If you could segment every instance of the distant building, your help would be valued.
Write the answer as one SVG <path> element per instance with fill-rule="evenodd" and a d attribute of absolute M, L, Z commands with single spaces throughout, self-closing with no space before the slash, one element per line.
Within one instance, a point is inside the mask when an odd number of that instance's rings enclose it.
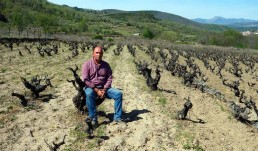
<path fill-rule="evenodd" d="M 140 33 L 134 33 L 131 35 L 136 36 L 140 36 Z"/>
<path fill-rule="evenodd" d="M 243 37 L 244 36 L 248 36 L 252 34 L 252 32 L 250 31 L 246 31 L 242 32 Z"/>
<path fill-rule="evenodd" d="M 245 31 L 243 32 L 242 33 L 243 36 L 258 35 L 258 31 Z"/>

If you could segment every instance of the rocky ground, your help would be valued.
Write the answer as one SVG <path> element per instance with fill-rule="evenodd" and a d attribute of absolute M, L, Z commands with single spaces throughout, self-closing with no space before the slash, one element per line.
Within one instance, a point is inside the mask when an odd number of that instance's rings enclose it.
<path fill-rule="evenodd" d="M 63 43 L 60 47 L 65 52 L 46 58 L 41 58 L 35 54 L 22 57 L 18 55 L 17 50 L 11 51 L 0 45 L 1 58 L 0 91 L 1 89 L 0 128 L 1 137 L 0 140 L 0 150 L 6 151 L 13 150 L 35 150 L 42 151 L 54 149 L 55 147 L 59 150 L 99 150 L 103 151 L 110 150 L 219 150 L 246 150 L 253 151 L 258 148 L 258 144 L 257 129 L 237 121 L 232 115 L 228 109 L 227 104 L 211 95 L 189 87 L 184 86 L 180 78 L 171 76 L 167 71 L 163 71 L 158 87 L 168 90 L 174 90 L 177 94 L 169 93 L 162 91 L 151 91 L 146 85 L 144 77 L 138 73 L 133 60 L 134 59 L 125 46 L 119 56 L 114 56 L 112 50 L 115 46 L 110 48 L 104 55 L 103 59 L 109 62 L 113 70 L 114 79 L 113 83 L 113 87 L 120 89 L 123 93 L 123 107 L 125 124 L 116 124 L 112 122 L 114 106 L 113 105 L 114 101 L 106 99 L 102 105 L 98 107 L 99 115 L 99 127 L 93 132 L 94 138 L 89 139 L 84 131 L 85 125 L 84 120 L 87 116 L 79 114 L 73 104 L 72 99 L 76 92 L 72 85 L 65 80 L 73 77 L 71 72 L 65 68 L 77 64 L 79 68 L 78 74 L 80 75 L 81 66 L 83 62 L 91 57 L 91 52 L 81 53 L 70 61 L 65 60 L 69 53 L 66 47 Z M 55 97 L 46 102 L 38 100 L 34 106 L 24 108 L 19 103 L 18 99 L 10 96 L 11 90 L 25 92 L 24 87 L 20 81 L 19 76 L 29 77 L 33 75 L 43 73 L 47 73 L 55 76 L 53 82 L 54 88 L 47 88 L 46 94 L 52 93 Z M 189 111 L 188 120 L 176 120 L 177 111 L 183 109 L 184 99 L 189 97 L 193 104 L 193 108 Z M 150 61 L 151 59 L 138 49 L 136 55 L 140 58 Z M 216 88 L 216 82 L 210 80 L 210 84 Z"/>

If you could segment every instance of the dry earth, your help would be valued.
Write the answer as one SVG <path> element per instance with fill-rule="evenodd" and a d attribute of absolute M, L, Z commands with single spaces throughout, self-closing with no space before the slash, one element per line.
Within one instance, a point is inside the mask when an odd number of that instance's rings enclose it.
<path fill-rule="evenodd" d="M 29 54 L 23 49 L 23 45 L 16 46 L 12 51 L 0 44 L 1 61 L 0 86 L 1 95 L 0 102 L 0 150 L 6 151 L 35 150 L 43 151 L 48 150 L 53 146 L 53 142 L 60 143 L 64 139 L 65 144 L 61 145 L 58 150 L 99 150 L 103 151 L 110 150 L 219 150 L 245 150 L 252 151 L 257 150 L 258 146 L 257 130 L 236 120 L 231 114 L 226 103 L 219 100 L 213 96 L 183 85 L 180 78 L 176 77 L 172 77 L 170 73 L 164 70 L 162 74 L 160 82 L 158 86 L 163 89 L 176 91 L 176 94 L 158 91 L 154 92 L 149 90 L 142 75 L 139 75 L 134 63 L 132 56 L 125 47 L 119 56 L 114 56 L 112 50 L 117 46 L 112 46 L 104 55 L 103 59 L 109 62 L 113 70 L 114 78 L 113 87 L 121 89 L 123 93 L 123 102 L 124 118 L 127 124 L 115 124 L 112 122 L 113 110 L 113 100 L 106 100 L 98 109 L 100 118 L 99 119 L 100 126 L 94 132 L 94 139 L 89 139 L 84 131 L 85 124 L 83 121 L 86 116 L 79 114 L 73 104 L 72 99 L 76 92 L 73 86 L 65 80 L 72 78 L 72 73 L 66 69 L 68 66 L 74 67 L 75 64 L 79 66 L 79 76 L 82 63 L 86 60 L 90 58 L 90 50 L 85 53 L 80 53 L 77 57 L 67 60 L 70 53 L 66 45 L 62 43 L 60 47 L 65 51 L 58 54 L 42 58 L 37 53 L 34 45 L 34 54 Z M 28 78 L 38 74 L 43 74 L 47 73 L 55 76 L 52 82 L 55 88 L 49 88 L 43 94 L 52 94 L 56 97 L 45 102 L 36 99 L 35 106 L 25 108 L 20 105 L 18 99 L 10 96 L 11 91 L 28 93 L 24 88 L 19 78 L 20 76 Z M 175 116 L 178 110 L 182 109 L 186 97 L 190 97 L 193 107 L 188 116 L 189 120 L 176 120 Z M 208 84 L 218 89 L 226 95 L 230 100 L 234 98 L 230 91 L 223 87 L 216 85 L 216 76 L 212 75 L 209 71 L 205 71 L 210 78 Z M 137 58 L 151 62 L 151 59 L 142 51 L 137 48 L 136 53 Z M 24 57 L 18 55 L 18 49 L 22 50 Z M 205 124 L 197 123 L 199 119 L 203 120 Z M 196 60 L 199 65 L 205 70 L 202 64 Z M 254 94 L 257 104 L 257 94 Z"/>

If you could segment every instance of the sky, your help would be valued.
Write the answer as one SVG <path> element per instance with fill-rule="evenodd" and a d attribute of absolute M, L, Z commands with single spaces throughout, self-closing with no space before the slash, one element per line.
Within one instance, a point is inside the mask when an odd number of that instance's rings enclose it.
<path fill-rule="evenodd" d="M 144 10 L 155 10 L 169 13 L 181 16 L 190 19 L 200 18 L 207 19 L 213 18 L 214 16 L 218 16 L 226 18 L 242 18 L 256 20 L 258 21 L 258 0 L 47 0 L 50 2 L 56 4 L 62 5 L 64 4 L 73 7 L 98 10 L 109 9 L 116 9 L 129 11 Z"/>

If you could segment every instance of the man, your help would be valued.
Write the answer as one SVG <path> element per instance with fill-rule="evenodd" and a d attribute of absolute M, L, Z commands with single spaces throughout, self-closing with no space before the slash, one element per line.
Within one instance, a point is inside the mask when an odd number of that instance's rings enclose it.
<path fill-rule="evenodd" d="M 95 98 L 97 97 L 104 98 L 113 99 L 115 100 L 114 105 L 115 110 L 114 112 L 114 116 L 113 120 L 116 122 L 122 122 L 121 118 L 122 112 L 122 92 L 114 88 L 111 88 L 112 80 L 112 71 L 109 64 L 106 62 L 102 60 L 103 52 L 103 51 L 102 47 L 98 46 L 93 49 L 92 55 L 92 59 L 89 60 L 84 63 L 82 67 L 82 78 L 84 81 L 86 86 L 84 92 L 85 90 L 86 98 L 86 103 L 89 113 L 89 118 L 91 118 L 93 127 L 94 126 L 95 128 L 98 124 Z"/>

